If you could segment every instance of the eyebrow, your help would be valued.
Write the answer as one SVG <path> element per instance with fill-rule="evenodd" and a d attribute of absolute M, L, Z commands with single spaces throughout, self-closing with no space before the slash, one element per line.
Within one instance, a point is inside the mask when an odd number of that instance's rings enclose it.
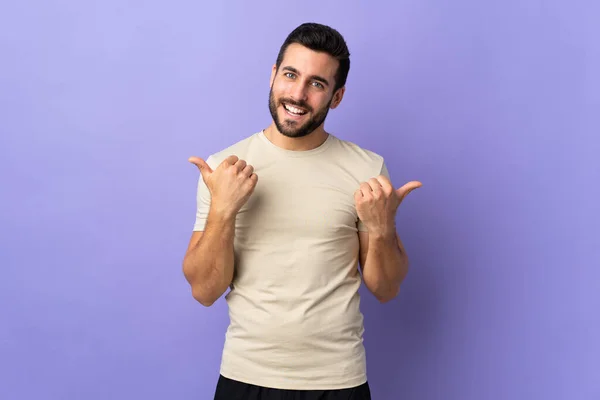
<path fill-rule="evenodd" d="M 319 81 L 323 83 L 328 86 L 329 86 L 329 82 L 324 78 L 316 75 L 314 75 L 310 76 L 311 79 Z M 283 70 L 292 72 L 298 75 L 300 75 L 299 71 L 294 68 L 290 66 L 286 66 L 281 69 Z"/>

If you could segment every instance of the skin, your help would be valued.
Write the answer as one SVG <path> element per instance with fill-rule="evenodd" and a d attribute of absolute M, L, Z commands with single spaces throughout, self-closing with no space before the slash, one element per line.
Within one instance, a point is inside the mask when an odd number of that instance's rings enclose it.
<path fill-rule="evenodd" d="M 384 303 L 393 299 L 398 295 L 400 287 L 408 272 L 409 261 L 405 249 L 396 229 L 395 222 L 395 216 L 398 207 L 406 196 L 413 190 L 422 186 L 421 182 L 415 181 L 408 182 L 400 188 L 395 189 L 387 177 L 381 175 L 361 184 L 354 195 L 357 212 L 359 217 L 367 227 L 368 232 L 359 232 L 360 251 L 359 257 L 365 284 L 369 290 L 380 302 Z"/>
<path fill-rule="evenodd" d="M 207 223 L 203 232 L 193 232 L 183 262 L 183 269 L 184 275 L 190 285 L 193 297 L 204 306 L 210 306 L 223 294 L 232 282 L 234 269 L 234 249 L 235 217 L 237 213 L 253 192 L 258 180 L 253 167 L 237 157 L 233 155 L 225 159 L 214 171 L 202 158 L 192 157 L 188 160 L 197 166 L 211 194 L 211 203 L 207 219 Z"/>
<path fill-rule="evenodd" d="M 280 67 L 273 65 L 270 82 L 269 107 L 273 121 L 265 131 L 265 136 L 274 144 L 285 149 L 299 151 L 314 149 L 322 144 L 328 137 L 324 124 L 328 111 L 337 108 L 342 101 L 345 91 L 344 87 L 335 90 L 335 77 L 339 62 L 327 54 L 313 51 L 298 44 L 292 44 L 287 49 Z M 205 306 L 210 306 L 224 293 L 232 282 L 234 265 L 233 250 L 235 216 L 251 195 L 258 179 L 251 166 L 234 156 L 230 156 L 213 171 L 200 157 L 192 157 L 188 160 L 198 167 L 211 194 L 211 203 L 205 232 L 193 232 L 183 262 L 183 272 L 190 285 L 194 298 Z M 398 207 L 406 196 L 422 184 L 417 181 L 409 182 L 396 190 L 385 176 L 381 175 L 360 184 L 354 195 L 357 212 L 369 232 L 358 232 L 360 246 L 359 257 L 364 283 L 372 294 L 381 302 L 386 302 L 396 297 L 408 271 L 408 258 L 395 226 L 395 218 Z M 306 112 L 300 116 L 291 114 L 285 109 L 285 104 L 294 106 Z"/>
<path fill-rule="evenodd" d="M 285 149 L 298 151 L 314 149 L 320 145 L 327 139 L 328 135 L 324 128 L 324 118 L 328 110 L 337 108 L 343 99 L 345 88 L 341 88 L 335 91 L 335 76 L 339 63 L 336 59 L 324 53 L 317 53 L 298 44 L 291 44 L 288 48 L 278 70 L 275 64 L 272 69 L 270 83 L 271 88 L 270 97 L 275 99 L 276 110 L 270 109 L 273 121 L 265 131 L 266 137 L 276 145 Z M 307 111 L 305 115 L 298 117 L 290 115 L 282 105 L 291 103 Z M 323 121 L 308 134 L 303 135 L 296 133 L 315 119 L 319 120 L 321 115 Z M 277 120 L 281 121 L 286 129 L 283 133 L 277 126 Z"/>

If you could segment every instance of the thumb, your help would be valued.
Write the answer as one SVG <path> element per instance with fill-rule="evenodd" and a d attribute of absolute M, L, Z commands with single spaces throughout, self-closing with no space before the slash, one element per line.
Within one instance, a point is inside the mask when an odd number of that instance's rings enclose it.
<path fill-rule="evenodd" d="M 192 156 L 187 160 L 191 163 L 197 166 L 204 180 L 205 179 L 209 176 L 209 175 L 213 173 L 213 171 L 207 163 L 203 159 L 198 157 Z"/>
<path fill-rule="evenodd" d="M 396 190 L 396 194 L 397 194 L 401 201 L 412 191 L 422 186 L 422 183 L 418 181 L 411 181 Z"/>

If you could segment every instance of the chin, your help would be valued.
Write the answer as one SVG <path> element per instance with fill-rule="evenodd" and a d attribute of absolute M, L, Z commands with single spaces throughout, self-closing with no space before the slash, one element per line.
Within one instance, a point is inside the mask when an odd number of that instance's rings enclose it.
<path fill-rule="evenodd" d="M 309 120 L 303 116 L 303 118 L 296 118 L 290 117 L 284 109 L 280 115 L 280 122 L 278 125 L 278 130 L 284 135 L 290 137 L 300 137 L 305 136 L 311 132 L 306 132 L 306 128 Z"/>
<path fill-rule="evenodd" d="M 280 133 L 287 137 L 294 138 L 302 137 L 307 135 L 311 132 L 305 132 L 301 129 L 295 129 L 289 130 L 291 129 L 284 127 L 279 128 Z"/>
<path fill-rule="evenodd" d="M 278 131 L 283 135 L 290 138 L 299 138 L 304 137 L 312 133 L 324 120 L 327 112 L 314 114 L 312 110 L 300 115 L 295 115 L 287 111 L 284 104 L 281 101 L 276 108 L 274 102 L 271 96 L 269 103 L 269 109 L 274 122 Z M 321 119 L 321 114 L 323 114 Z"/>

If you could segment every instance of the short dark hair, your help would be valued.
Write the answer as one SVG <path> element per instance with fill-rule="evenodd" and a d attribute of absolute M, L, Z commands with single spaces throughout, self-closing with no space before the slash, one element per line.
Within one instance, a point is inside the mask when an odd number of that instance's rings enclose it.
<path fill-rule="evenodd" d="M 277 70 L 281 66 L 286 49 L 292 43 L 300 44 L 314 51 L 327 53 L 338 60 L 339 64 L 335 79 L 335 91 L 345 85 L 350 66 L 350 54 L 346 43 L 342 35 L 336 30 L 326 25 L 315 23 L 304 23 L 293 30 L 288 36 L 282 45 L 279 52 L 276 63 Z"/>

